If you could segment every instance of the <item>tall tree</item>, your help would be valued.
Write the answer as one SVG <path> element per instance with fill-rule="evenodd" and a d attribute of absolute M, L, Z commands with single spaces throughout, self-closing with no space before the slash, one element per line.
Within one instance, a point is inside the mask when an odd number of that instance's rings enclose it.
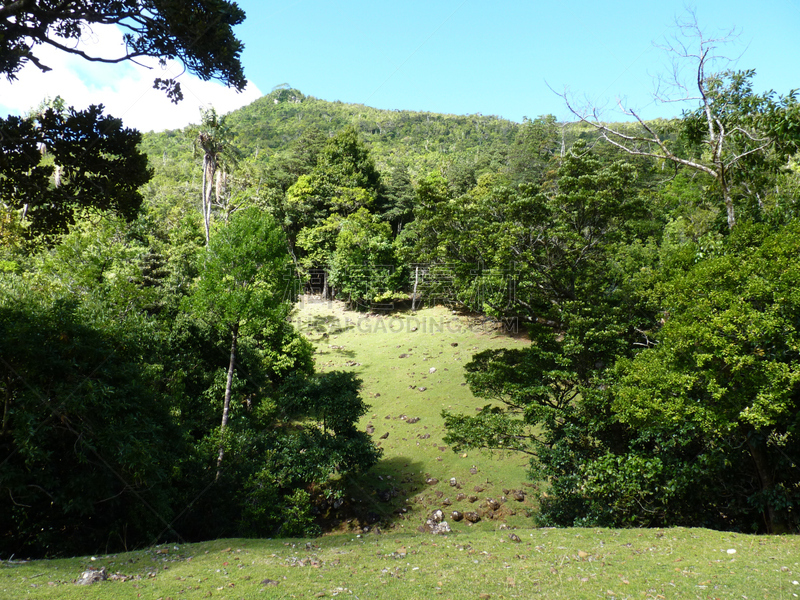
<path fill-rule="evenodd" d="M 200 150 L 203 155 L 202 172 L 202 209 L 206 240 L 209 245 L 212 202 L 212 192 L 218 205 L 222 204 L 225 191 L 226 172 L 235 164 L 239 153 L 233 143 L 233 134 L 226 124 L 225 116 L 219 116 L 213 107 L 201 110 L 201 124 L 193 131 L 195 148 Z"/>
<path fill-rule="evenodd" d="M 246 82 L 240 60 L 243 45 L 235 36 L 232 28 L 244 21 L 245 13 L 236 3 L 225 0 L 200 0 L 190 3 L 174 0 L 69 0 L 63 1 L 16 0 L 2 2 L 0 12 L 0 72 L 13 80 L 29 61 L 43 71 L 51 70 L 36 54 L 36 46 L 47 45 L 94 62 L 119 63 L 147 56 L 159 58 L 163 62 L 169 59 L 179 59 L 187 70 L 204 80 L 217 79 L 240 91 L 244 89 Z M 91 25 L 116 25 L 124 31 L 124 49 L 117 55 L 97 55 L 81 48 L 77 42 Z M 162 89 L 176 102 L 183 98 L 179 83 L 174 79 L 156 78 L 154 87 Z"/>
<path fill-rule="evenodd" d="M 284 293 L 287 282 L 284 278 L 290 263 L 283 234 L 280 228 L 271 217 L 254 208 L 235 212 L 228 224 L 220 228 L 212 237 L 202 263 L 200 277 L 194 299 L 197 306 L 226 331 L 230 342 L 230 350 L 220 431 L 221 438 L 217 463 L 217 476 L 219 477 L 224 455 L 224 435 L 228 422 L 232 390 L 237 361 L 237 352 L 241 336 L 263 328 L 265 323 L 281 321 L 287 316 L 290 306 Z"/>
<path fill-rule="evenodd" d="M 316 165 L 309 175 L 301 175 L 286 193 L 286 216 L 290 233 L 297 241 L 298 246 L 306 253 L 300 257 L 300 263 L 307 268 L 324 269 L 323 295 L 327 295 L 327 277 L 330 260 L 337 235 L 336 224 L 343 218 L 363 208 L 368 209 L 374 205 L 381 190 L 381 178 L 368 149 L 353 127 L 348 127 L 328 140 L 318 156 Z"/>

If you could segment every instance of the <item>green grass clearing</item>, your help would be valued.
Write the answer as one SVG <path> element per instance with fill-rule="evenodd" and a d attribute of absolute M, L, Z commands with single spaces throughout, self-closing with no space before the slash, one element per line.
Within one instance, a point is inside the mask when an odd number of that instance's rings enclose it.
<path fill-rule="evenodd" d="M 477 452 L 455 453 L 443 443 L 442 409 L 473 413 L 486 402 L 472 396 L 464 378 L 463 367 L 476 353 L 486 349 L 525 345 L 530 342 L 525 334 L 510 334 L 494 321 L 456 313 L 443 307 L 427 308 L 416 312 L 362 313 L 345 310 L 343 303 L 306 299 L 300 305 L 295 319 L 299 327 L 317 346 L 317 368 L 322 371 L 338 369 L 355 371 L 364 380 L 363 395 L 372 408 L 359 425 L 368 430 L 385 453 L 382 460 L 368 475 L 348 479 L 348 507 L 356 518 L 347 525 L 353 530 L 366 526 L 378 516 L 383 524 L 398 530 L 416 529 L 433 509 L 440 508 L 448 515 L 452 510 L 485 512 L 487 497 L 503 502 L 502 508 L 474 526 L 494 530 L 502 522 L 512 526 L 530 526 L 530 512 L 535 506 L 537 491 L 526 479 L 527 459 L 520 455 L 490 455 Z M 514 501 L 504 490 L 526 491 L 524 502 Z M 449 485 L 451 478 L 457 479 L 458 487 Z"/>

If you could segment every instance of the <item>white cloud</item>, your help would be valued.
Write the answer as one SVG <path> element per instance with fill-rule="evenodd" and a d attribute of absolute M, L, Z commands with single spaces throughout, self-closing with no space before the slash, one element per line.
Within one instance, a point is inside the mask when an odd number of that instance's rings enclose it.
<path fill-rule="evenodd" d="M 48 46 L 38 46 L 36 52 L 42 63 L 53 69 L 45 74 L 32 64 L 27 65 L 13 82 L 0 78 L 0 114 L 23 114 L 47 97 L 61 96 L 68 104 L 82 110 L 92 104 L 104 104 L 106 113 L 123 119 L 124 125 L 145 131 L 180 128 L 199 120 L 199 108 L 212 106 L 223 114 L 250 103 L 263 94 L 250 82 L 241 94 L 216 82 L 205 82 L 185 72 L 179 78 L 185 99 L 176 106 L 160 91 L 152 88 L 155 77 L 173 77 L 182 73 L 182 66 L 176 61 L 171 61 L 162 68 L 155 59 L 142 60 L 143 67 L 127 61 L 117 64 L 91 62 Z M 106 57 L 122 55 L 122 33 L 114 26 L 94 27 L 81 41 L 80 47 L 89 54 Z"/>

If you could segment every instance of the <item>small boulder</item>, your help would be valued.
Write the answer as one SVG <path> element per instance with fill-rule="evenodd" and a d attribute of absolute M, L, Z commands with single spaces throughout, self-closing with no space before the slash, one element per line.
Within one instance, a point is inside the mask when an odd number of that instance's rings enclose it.
<path fill-rule="evenodd" d="M 462 520 L 464 517 L 463 513 L 457 510 L 453 510 L 451 514 L 452 519 L 457 522 Z"/>
<path fill-rule="evenodd" d="M 431 523 L 429 529 L 431 534 L 438 535 L 450 533 L 452 531 L 447 521 L 443 521 L 439 523 Z"/>
<path fill-rule="evenodd" d="M 480 521 L 481 517 L 475 512 L 470 511 L 464 514 L 464 518 L 468 521 L 472 523 L 476 523 Z"/>
<path fill-rule="evenodd" d="M 457 479 L 454 477 L 449 480 L 449 485 L 452 487 L 456 487 L 457 485 Z"/>
<path fill-rule="evenodd" d="M 107 570 L 104 566 L 100 569 L 90 568 L 83 572 L 76 582 L 76 585 L 89 585 L 98 582 L 108 580 Z"/>
<path fill-rule="evenodd" d="M 516 543 L 520 543 L 521 541 L 521 539 L 516 534 L 512 533 L 510 534 L 509 535 L 509 539 L 514 542 Z"/>
<path fill-rule="evenodd" d="M 512 493 L 512 497 L 516 500 L 520 502 L 524 501 L 525 500 L 525 496 L 524 492 L 520 491 L 515 491 Z"/>

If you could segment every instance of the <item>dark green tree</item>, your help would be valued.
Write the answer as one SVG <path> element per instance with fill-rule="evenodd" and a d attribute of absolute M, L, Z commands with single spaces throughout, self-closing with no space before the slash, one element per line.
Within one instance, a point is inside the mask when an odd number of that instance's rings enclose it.
<path fill-rule="evenodd" d="M 0 435 L 0 546 L 2 553 L 45 556 L 93 552 L 105 547 L 123 548 L 151 542 L 168 529 L 172 516 L 170 472 L 183 448 L 181 436 L 170 414 L 170 405 L 158 391 L 158 336 L 140 315 L 117 318 L 102 299 L 83 299 L 72 290 L 30 289 L 28 281 L 6 275 L 0 295 L 0 394 L 4 406 Z"/>
<path fill-rule="evenodd" d="M 218 79 L 240 91 L 247 85 L 239 57 L 244 45 L 235 37 L 232 28 L 244 21 L 245 14 L 236 3 L 225 0 L 205 0 L 189 4 L 173 0 L 115 0 L 111 2 L 92 0 L 70 0 L 63 2 L 20 1 L 4 2 L 0 9 L 0 72 L 12 80 L 29 61 L 43 71 L 52 70 L 36 56 L 36 47 L 45 44 L 95 62 L 118 63 L 148 56 L 162 60 L 179 59 L 188 71 L 204 80 Z M 119 54 L 111 56 L 95 55 L 80 48 L 77 43 L 88 27 L 103 25 L 116 25 L 124 31 L 125 46 Z M 173 79 L 156 78 L 154 87 L 162 89 L 176 102 L 183 98 L 179 83 Z"/>
<path fill-rule="evenodd" d="M 139 132 L 122 126 L 122 120 L 103 114 L 103 106 L 92 106 L 82 112 L 71 108 L 62 111 L 49 108 L 29 118 L 11 116 L 0 120 L 2 152 L 0 156 L 0 199 L 6 208 L 18 212 L 23 222 L 29 224 L 29 232 L 34 235 L 64 233 L 74 220 L 75 213 L 88 208 L 111 210 L 131 221 L 136 215 L 143 201 L 138 189 L 149 180 L 152 174 L 145 155 L 137 148 L 142 138 Z"/>
<path fill-rule="evenodd" d="M 402 271 L 396 257 L 391 237 L 391 226 L 362 208 L 341 221 L 338 226 L 334 252 L 330 259 L 330 282 L 351 306 L 369 307 L 373 303 L 392 298 L 401 286 Z"/>

